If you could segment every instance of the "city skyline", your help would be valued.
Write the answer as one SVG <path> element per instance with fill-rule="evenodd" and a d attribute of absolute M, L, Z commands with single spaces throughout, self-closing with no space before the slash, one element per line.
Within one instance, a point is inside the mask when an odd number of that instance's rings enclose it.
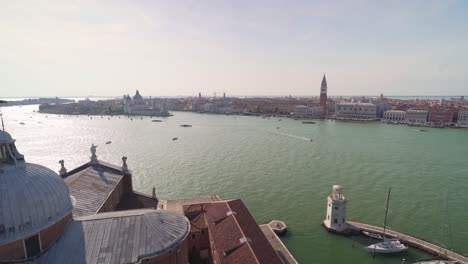
<path fill-rule="evenodd" d="M 374 3 L 370 1 L 332 3 L 326 2 L 302 2 L 260 1 L 253 3 L 245 1 L 196 1 L 177 3 L 167 1 L 115 2 L 88 1 L 64 3 L 60 1 L 6 2 L 0 11 L 0 28 L 4 37 L 0 41 L 3 78 L 0 78 L 1 97 L 54 96 L 118 96 L 139 89 L 147 95 L 160 96 L 196 96 L 200 92 L 207 96 L 227 94 L 237 96 L 319 96 L 319 84 L 325 72 L 328 78 L 328 95 L 333 96 L 379 95 L 410 96 L 424 95 L 433 96 L 467 95 L 468 55 L 464 47 L 468 46 L 468 21 L 464 15 L 468 9 L 468 5 L 460 1 L 423 1 Z"/>

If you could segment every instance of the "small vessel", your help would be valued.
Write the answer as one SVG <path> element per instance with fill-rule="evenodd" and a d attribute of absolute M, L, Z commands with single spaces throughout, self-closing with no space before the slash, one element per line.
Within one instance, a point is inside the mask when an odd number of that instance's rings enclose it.
<path fill-rule="evenodd" d="M 427 132 L 429 130 L 421 129 L 418 131 L 423 132 Z"/>
<path fill-rule="evenodd" d="M 287 226 L 286 225 L 283 221 L 277 220 L 273 220 L 268 224 L 275 233 L 279 235 L 283 235 L 287 230 Z"/>
<path fill-rule="evenodd" d="M 179 126 L 183 127 L 192 127 L 192 125 L 186 124 L 183 124 Z"/>
<path fill-rule="evenodd" d="M 371 245 L 367 247 L 368 252 L 382 253 L 386 254 L 391 253 L 396 253 L 404 251 L 408 249 L 407 245 L 402 244 L 399 239 L 395 238 L 392 239 L 384 238 L 382 242 L 376 243 Z"/>
<path fill-rule="evenodd" d="M 387 238 L 385 237 L 386 229 L 386 225 L 388 210 L 389 203 L 391 191 L 391 187 L 390 187 L 388 192 L 387 201 L 385 212 L 384 224 L 382 238 L 383 241 L 378 243 L 373 244 L 366 247 L 366 249 L 370 252 L 377 253 L 381 253 L 385 254 L 403 252 L 401 251 L 405 251 L 409 248 L 408 247 L 402 243 L 400 241 L 398 238 Z"/>
<path fill-rule="evenodd" d="M 111 141 L 107 141 L 106 144 L 111 144 L 112 142 Z"/>
<path fill-rule="evenodd" d="M 377 239 L 382 240 L 382 236 L 380 234 L 366 231 L 362 231 L 363 234 L 368 237 Z"/>
<path fill-rule="evenodd" d="M 162 120 L 152 120 L 152 122 L 162 122 Z"/>
<path fill-rule="evenodd" d="M 25 123 L 23 122 L 21 122 L 18 124 L 25 125 Z"/>
<path fill-rule="evenodd" d="M 178 138 L 179 137 L 175 137 L 171 139 L 174 141 L 178 139 Z"/>
<path fill-rule="evenodd" d="M 306 124 L 315 124 L 315 122 L 311 121 L 304 121 L 301 123 Z"/>
<path fill-rule="evenodd" d="M 280 129 L 280 127 L 275 128 L 278 129 Z"/>

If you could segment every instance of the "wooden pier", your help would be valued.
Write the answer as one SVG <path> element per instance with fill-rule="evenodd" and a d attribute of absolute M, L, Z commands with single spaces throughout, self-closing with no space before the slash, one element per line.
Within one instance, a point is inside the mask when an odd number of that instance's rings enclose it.
<path fill-rule="evenodd" d="M 403 243 L 409 246 L 420 249 L 434 255 L 438 255 L 449 260 L 454 261 L 453 263 L 468 264 L 468 258 L 462 255 L 441 247 L 426 241 L 398 232 L 391 230 L 387 228 L 386 233 L 387 235 L 396 237 L 400 239 Z M 348 221 L 347 223 L 351 229 L 376 233 L 383 234 L 383 228 L 371 225 L 355 222 Z"/>

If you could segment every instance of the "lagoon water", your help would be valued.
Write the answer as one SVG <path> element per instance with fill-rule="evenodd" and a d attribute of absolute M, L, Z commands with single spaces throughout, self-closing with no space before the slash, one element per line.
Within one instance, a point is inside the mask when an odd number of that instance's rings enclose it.
<path fill-rule="evenodd" d="M 331 121 L 317 121 L 315 125 L 289 119 L 215 115 L 175 112 L 173 117 L 163 118 L 161 123 L 151 122 L 150 117 L 133 117 L 133 121 L 126 117 L 101 117 L 45 115 L 34 112 L 38 106 L 2 107 L 6 128 L 17 140 L 17 147 L 29 162 L 39 163 L 58 171 L 58 160 L 64 159 L 66 168 L 71 169 L 89 160 L 91 143 L 98 144 L 97 154 L 99 159 L 120 165 L 123 154 L 128 157 L 128 164 L 133 173 L 135 189 L 149 193 L 155 185 L 158 197 L 165 199 L 217 194 L 224 198 L 242 198 L 260 224 L 275 219 L 286 221 L 289 230 L 283 241 L 300 263 L 401 263 L 402 257 L 410 261 L 428 256 L 414 249 L 393 257 L 373 256 L 362 249 L 368 240 L 357 240 L 353 248 L 351 239 L 327 233 L 321 225 L 326 212 L 326 198 L 334 184 L 341 184 L 348 199 L 348 219 L 376 225 L 382 225 L 388 187 L 393 186 L 387 225 L 393 229 L 444 245 L 468 256 L 468 129 L 430 129 L 423 133 L 417 128 L 400 125 L 387 125 L 379 123 L 347 123 Z M 448 226 L 441 232 L 444 220 L 444 207 L 446 199 L 448 204 Z M 191 128 L 180 127 L 180 124 L 193 124 Z M 172 137 L 180 138 L 173 142 Z"/>

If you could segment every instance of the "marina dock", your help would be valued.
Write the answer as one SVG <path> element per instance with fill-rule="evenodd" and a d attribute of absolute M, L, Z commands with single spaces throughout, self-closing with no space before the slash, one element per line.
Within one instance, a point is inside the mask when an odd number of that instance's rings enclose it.
<path fill-rule="evenodd" d="M 442 248 L 429 242 L 411 236 L 406 234 L 391 230 L 387 228 L 386 231 L 386 235 L 397 237 L 405 244 L 412 247 L 417 248 L 434 255 L 438 255 L 449 260 L 454 261 L 454 263 L 468 264 L 468 258 L 460 254 L 454 252 L 448 249 Z M 371 225 L 355 222 L 347 221 L 347 223 L 351 229 L 376 233 L 383 235 L 383 228 Z"/>

